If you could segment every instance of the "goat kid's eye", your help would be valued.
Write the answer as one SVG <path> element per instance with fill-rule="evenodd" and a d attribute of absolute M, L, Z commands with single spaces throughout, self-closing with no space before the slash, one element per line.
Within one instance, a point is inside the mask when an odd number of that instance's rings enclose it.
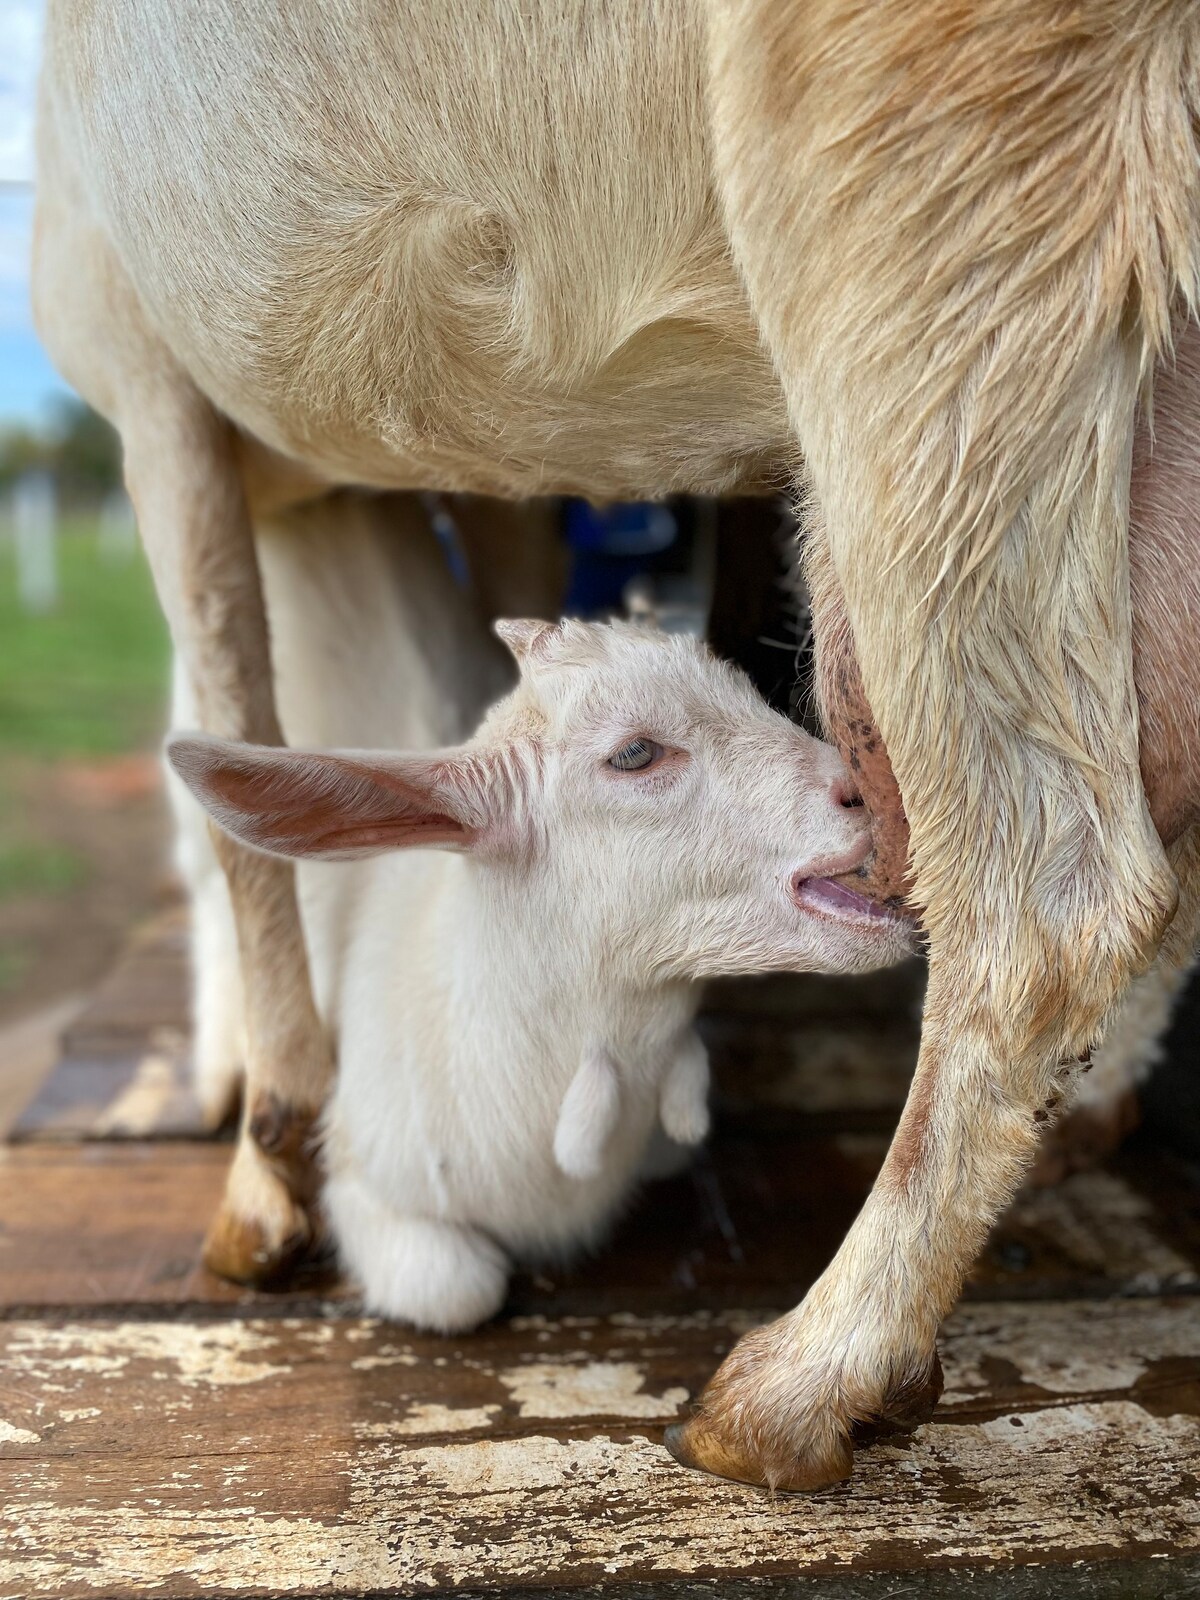
<path fill-rule="evenodd" d="M 662 747 L 650 740 L 642 738 L 636 738 L 609 758 L 608 765 L 618 771 L 627 772 L 643 771 L 657 762 L 664 754 Z"/>

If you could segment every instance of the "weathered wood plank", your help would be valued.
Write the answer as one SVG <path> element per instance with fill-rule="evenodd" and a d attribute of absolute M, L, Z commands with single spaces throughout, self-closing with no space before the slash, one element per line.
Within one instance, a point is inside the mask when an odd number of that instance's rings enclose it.
<path fill-rule="evenodd" d="M 10 1143 L 94 1140 L 205 1138 L 210 1137 L 191 1086 L 189 1054 L 184 1044 L 164 1041 L 161 1048 L 123 1052 L 115 1055 L 70 1055 L 61 1057 L 8 1134 Z M 221 1138 L 232 1139 L 232 1126 L 221 1131 Z"/>
<path fill-rule="evenodd" d="M 834 979 L 810 975 L 778 975 L 714 985 L 700 1025 L 710 1051 L 715 1081 L 724 1103 L 741 1111 L 755 1106 L 803 1114 L 833 1126 L 891 1131 L 906 1096 L 919 1045 L 919 1004 L 924 975 L 914 963 L 857 978 Z"/>
<path fill-rule="evenodd" d="M 178 904 L 135 931 L 119 961 L 64 1032 L 63 1045 L 66 1056 L 104 1056 L 119 1052 L 155 1048 L 165 1041 L 174 1042 L 187 1031 L 190 981 L 188 966 L 189 930 L 186 908 Z"/>
<path fill-rule="evenodd" d="M 0 1149 L 0 1316 L 15 1307 L 40 1308 L 211 1303 L 237 1307 L 270 1304 L 270 1297 L 240 1289 L 210 1275 L 199 1259 L 204 1231 L 219 1202 L 230 1151 L 216 1144 L 110 1144 L 48 1145 Z M 305 1301 L 333 1286 L 328 1270 L 323 1275 L 300 1277 L 288 1292 Z"/>
<path fill-rule="evenodd" d="M 904 1100 L 916 1052 L 915 1028 L 903 1016 L 893 1028 L 870 1019 L 756 1017 L 735 1011 L 708 1011 L 700 1020 L 721 1102 L 738 1110 L 755 1107 L 805 1114 L 816 1127 L 890 1129 Z M 10 1129 L 10 1142 L 210 1137 L 191 1086 L 189 1044 L 182 1026 L 157 1025 L 133 1037 L 92 1027 L 86 1024 L 65 1040 L 59 1061 Z"/>
<path fill-rule="evenodd" d="M 720 1126 L 711 1151 L 680 1177 L 649 1185 L 603 1251 L 574 1267 L 517 1279 L 510 1300 L 514 1309 L 551 1312 L 686 1311 L 699 1306 L 770 1306 L 797 1301 L 828 1261 L 865 1195 L 885 1143 L 881 1136 L 807 1137 L 778 1123 L 773 1131 L 736 1118 Z M 221 1145 L 182 1142 L 23 1146 L 0 1151 L 0 1309 L 216 1303 L 247 1308 L 338 1293 L 328 1269 L 311 1271 L 266 1296 L 232 1288 L 210 1277 L 199 1264 L 203 1232 L 219 1198 L 229 1151 Z M 1054 1190 L 1022 1197 L 989 1243 L 968 1287 L 968 1294 L 996 1298 L 1162 1293 L 1200 1285 L 1200 1225 L 1194 1185 L 1170 1184 L 1171 1162 L 1129 1159 L 1118 1172 L 1081 1173 Z"/>
<path fill-rule="evenodd" d="M 62 1035 L 60 1059 L 8 1133 L 11 1141 L 197 1137 L 207 1136 L 199 1106 L 191 1090 L 187 1018 L 187 925 L 184 911 L 176 908 L 137 932 L 115 969 L 72 1019 Z"/>
<path fill-rule="evenodd" d="M 559 1588 L 829 1573 L 934 1571 L 964 1563 L 1063 1563 L 1184 1555 L 1200 1550 L 1200 1342 L 1195 1302 L 1143 1301 L 1064 1305 L 1024 1303 L 962 1308 L 942 1338 L 948 1392 L 937 1421 L 911 1440 L 863 1452 L 852 1483 L 812 1498 L 777 1497 L 683 1473 L 661 1450 L 661 1431 L 750 1317 L 516 1319 L 460 1341 L 421 1339 L 363 1320 L 10 1323 L 0 1329 L 1 1594 L 72 1596 L 100 1593 L 337 1594 Z"/>

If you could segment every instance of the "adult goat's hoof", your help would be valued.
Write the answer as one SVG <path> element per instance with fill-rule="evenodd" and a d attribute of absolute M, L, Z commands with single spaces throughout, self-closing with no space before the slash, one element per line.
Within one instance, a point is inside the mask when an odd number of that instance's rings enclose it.
<path fill-rule="evenodd" d="M 242 1284 L 265 1285 L 283 1276 L 307 1251 L 313 1239 L 313 1226 L 307 1209 L 297 1201 L 276 1172 L 250 1144 L 244 1141 L 236 1152 L 224 1198 L 207 1234 L 202 1255 L 207 1269 L 228 1280 Z"/>
<path fill-rule="evenodd" d="M 208 1271 L 235 1283 L 256 1286 L 278 1281 L 305 1255 L 312 1237 L 312 1231 L 306 1215 L 299 1207 L 295 1208 L 290 1227 L 280 1234 L 272 1234 L 259 1222 L 239 1217 L 223 1206 L 214 1219 L 204 1242 L 203 1259 Z"/>
<path fill-rule="evenodd" d="M 681 1465 L 722 1478 L 782 1492 L 811 1492 L 846 1480 L 853 1467 L 853 1450 L 848 1439 L 841 1437 L 829 1440 L 824 1451 L 784 1456 L 725 1438 L 702 1412 L 684 1422 L 668 1426 L 664 1438 L 667 1450 Z"/>
<path fill-rule="evenodd" d="M 824 1488 L 848 1478 L 854 1461 L 848 1421 L 816 1395 L 804 1399 L 804 1366 L 794 1333 L 796 1314 L 743 1335 L 707 1385 L 689 1419 L 666 1430 L 666 1448 L 683 1465 L 724 1478 L 781 1491 L 800 1492 Z"/>
<path fill-rule="evenodd" d="M 935 1351 L 918 1372 L 908 1372 L 869 1401 L 865 1395 L 856 1406 L 849 1375 L 824 1372 L 822 1389 L 808 1388 L 792 1319 L 785 1319 L 742 1338 L 702 1393 L 693 1417 L 666 1430 L 665 1447 L 683 1465 L 721 1477 L 785 1492 L 812 1492 L 844 1481 L 852 1471 L 855 1447 L 912 1430 L 930 1418 L 942 1391 L 942 1370 Z"/>

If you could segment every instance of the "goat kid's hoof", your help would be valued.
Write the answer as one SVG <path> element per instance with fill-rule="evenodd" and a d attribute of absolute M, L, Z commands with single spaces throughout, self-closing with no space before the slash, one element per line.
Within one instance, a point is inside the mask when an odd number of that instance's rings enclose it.
<path fill-rule="evenodd" d="M 307 1252 L 314 1236 L 308 1214 L 298 1205 L 291 1203 L 285 1216 L 273 1219 L 271 1224 L 236 1214 L 226 1205 L 222 1205 L 210 1228 L 203 1247 L 204 1265 L 214 1274 L 235 1283 L 253 1286 L 267 1285 L 285 1276 Z"/>

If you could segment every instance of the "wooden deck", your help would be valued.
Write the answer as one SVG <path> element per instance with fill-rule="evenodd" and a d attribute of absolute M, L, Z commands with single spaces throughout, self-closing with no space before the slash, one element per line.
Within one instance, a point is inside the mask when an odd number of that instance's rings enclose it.
<path fill-rule="evenodd" d="M 437 1340 L 367 1318 L 327 1267 L 269 1296 L 214 1282 L 198 1263 L 199 1240 L 220 1188 L 229 1143 L 201 1137 L 186 1081 L 184 926 L 173 916 L 152 927 L 65 1035 L 60 1061 L 0 1156 L 0 1596 L 529 1594 L 549 1588 L 611 1600 L 637 1595 L 1001 1596 L 1200 1596 L 1200 1180 L 1187 1162 L 1144 1135 L 1107 1168 L 1021 1198 L 996 1233 L 941 1341 L 947 1391 L 935 1421 L 910 1439 L 861 1452 L 850 1484 L 810 1497 L 779 1497 L 686 1474 L 664 1454 L 660 1437 L 741 1330 L 796 1300 L 827 1260 L 869 1186 L 902 1097 L 917 1038 L 913 973 L 862 981 L 772 980 L 718 990 L 705 1024 L 717 1069 L 720 1114 L 712 1146 L 685 1176 L 647 1187 L 604 1253 L 566 1273 L 519 1278 L 504 1317 L 470 1338 Z"/>

